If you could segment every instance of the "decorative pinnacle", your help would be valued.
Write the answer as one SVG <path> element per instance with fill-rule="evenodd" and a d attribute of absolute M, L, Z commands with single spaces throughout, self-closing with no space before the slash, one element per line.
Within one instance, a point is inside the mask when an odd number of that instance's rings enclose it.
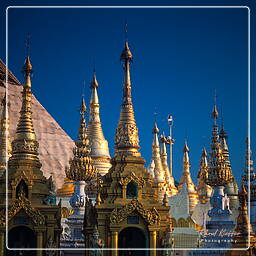
<path fill-rule="evenodd" d="M 224 129 L 224 120 L 222 111 L 222 107 L 221 109 L 221 129 L 219 134 L 220 138 L 224 138 L 227 139 L 228 138 L 227 134 Z"/>
<path fill-rule="evenodd" d="M 154 126 L 152 130 L 153 135 L 154 134 L 158 134 L 159 132 L 159 130 L 156 123 L 155 121 Z"/>
<path fill-rule="evenodd" d="M 80 108 L 80 116 L 81 114 L 79 132 L 78 136 L 78 140 L 79 141 L 75 142 L 76 146 L 73 150 L 73 158 L 69 161 L 70 165 L 70 167 L 65 169 L 66 175 L 68 179 L 76 181 L 88 181 L 94 178 L 96 174 L 97 170 L 93 165 L 92 162 L 91 155 L 90 157 L 89 141 L 88 137 L 86 133 L 86 123 L 84 115 L 86 108 L 84 100 L 83 96 Z"/>
<path fill-rule="evenodd" d="M 80 114 L 83 118 L 86 111 L 86 106 L 85 101 L 83 96 L 82 95 L 82 100 L 80 108 Z"/>
<path fill-rule="evenodd" d="M 189 152 L 189 148 L 187 144 L 187 141 L 185 141 L 185 144 L 183 150 L 184 153 Z"/>
<path fill-rule="evenodd" d="M 97 88 L 98 87 L 98 83 L 96 78 L 96 74 L 95 67 L 93 73 L 93 78 L 91 84 L 90 83 L 90 88 Z"/>
<path fill-rule="evenodd" d="M 24 82 L 22 94 L 22 104 L 19 121 L 17 126 L 15 138 L 12 143 L 12 156 L 9 160 L 20 159 L 26 159 L 35 160 L 37 163 L 37 167 L 41 167 L 38 157 L 38 149 L 39 145 L 37 141 L 33 126 L 31 106 L 32 95 L 31 88 L 31 79 L 32 67 L 29 56 L 26 57 L 25 63 L 23 67 L 24 78 Z"/>
<path fill-rule="evenodd" d="M 184 153 L 183 158 L 183 165 L 186 170 L 190 165 L 189 161 L 189 157 L 188 152 L 189 152 L 189 148 L 187 144 L 187 141 L 185 141 L 185 144 L 183 150 Z"/>
<path fill-rule="evenodd" d="M 206 178 L 202 176 L 205 176 L 206 173 L 205 172 L 208 167 L 207 152 L 205 147 L 204 147 L 201 155 L 200 168 L 198 174 L 197 178 L 198 177 L 199 178 L 203 177 L 204 180 Z"/>
<path fill-rule="evenodd" d="M 207 157 L 207 152 L 205 147 L 203 148 L 202 157 Z"/>
<path fill-rule="evenodd" d="M 248 170 L 251 173 L 255 172 L 254 171 L 253 165 L 253 161 L 251 157 L 252 152 L 251 151 L 249 137 L 247 137 L 246 140 L 246 155 L 245 160 L 246 158 L 245 165 L 245 176 L 242 178 L 248 181 L 249 177 L 247 176 L 249 175 Z"/>
<path fill-rule="evenodd" d="M 218 114 L 219 116 L 217 109 L 216 104 L 214 104 L 213 113 L 212 111 L 212 116 L 215 120 L 218 119 Z"/>
<path fill-rule="evenodd" d="M 130 50 L 127 39 L 125 42 L 125 46 L 121 54 L 120 59 L 122 61 L 126 61 L 124 62 L 128 61 L 131 61 L 133 58 L 133 56 Z"/>
<path fill-rule="evenodd" d="M 85 117 L 86 107 L 85 103 L 84 98 L 82 95 L 82 99 L 80 107 L 80 113 L 81 117 L 80 120 L 80 124 L 78 136 L 79 141 L 77 142 L 76 143 L 78 147 L 83 146 L 87 147 L 88 145 L 89 147 L 89 141 L 86 134 L 86 124 Z"/>

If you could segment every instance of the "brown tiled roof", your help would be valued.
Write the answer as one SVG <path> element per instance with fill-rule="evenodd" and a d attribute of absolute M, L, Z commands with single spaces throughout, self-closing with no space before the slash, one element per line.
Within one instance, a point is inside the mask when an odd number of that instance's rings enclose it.
<path fill-rule="evenodd" d="M 64 182 L 65 172 L 65 167 L 72 155 L 72 148 L 75 146 L 73 141 L 64 131 L 54 119 L 33 95 L 32 98 L 32 114 L 34 127 L 38 142 L 39 142 L 39 155 L 42 165 L 42 170 L 45 176 L 48 177 L 52 175 L 57 187 L 60 188 Z M 10 104 L 9 110 L 10 128 L 10 134 L 11 140 L 13 140 L 15 133 L 21 107 L 21 96 L 22 86 L 16 77 L 9 71 L 8 84 L 8 101 Z M 0 99 L 4 96 L 6 87 L 5 78 L 6 68 L 4 63 L 0 60 Z"/>

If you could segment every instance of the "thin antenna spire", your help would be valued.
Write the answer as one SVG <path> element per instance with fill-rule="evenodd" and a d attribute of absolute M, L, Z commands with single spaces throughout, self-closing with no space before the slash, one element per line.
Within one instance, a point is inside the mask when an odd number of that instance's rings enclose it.
<path fill-rule="evenodd" d="M 157 107 L 155 107 L 155 110 L 153 114 L 154 114 L 154 120 L 156 124 L 158 112 L 157 111 Z"/>
<path fill-rule="evenodd" d="M 93 74 L 96 74 L 96 67 L 95 62 L 94 60 L 93 67 Z"/>
<path fill-rule="evenodd" d="M 217 95 L 217 91 L 215 87 L 214 94 L 214 104 L 216 105 L 217 104 L 217 100 L 218 96 Z"/>
<path fill-rule="evenodd" d="M 125 41 L 128 41 L 128 25 L 126 20 L 125 23 Z"/>
<path fill-rule="evenodd" d="M 28 33 L 25 41 L 26 55 L 27 58 L 30 54 L 30 50 L 31 42 L 30 38 L 31 40 L 31 34 Z"/>
<path fill-rule="evenodd" d="M 85 90 L 86 80 L 83 80 L 82 94 L 82 97 L 86 96 L 85 95 Z"/>

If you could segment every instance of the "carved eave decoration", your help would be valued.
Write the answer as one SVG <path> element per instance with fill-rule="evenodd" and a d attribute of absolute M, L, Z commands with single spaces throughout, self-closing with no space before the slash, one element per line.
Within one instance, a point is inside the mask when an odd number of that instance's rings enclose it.
<path fill-rule="evenodd" d="M 35 225 L 40 226 L 44 225 L 45 223 L 45 218 L 39 211 L 32 207 L 31 202 L 25 197 L 24 193 L 20 193 L 19 197 L 15 202 L 12 207 L 8 209 L 8 222 L 16 215 L 17 215 L 22 208 L 31 219 Z M 0 226 L 5 226 L 6 222 L 6 211 L 4 208 L 0 213 Z"/>
<path fill-rule="evenodd" d="M 132 181 L 136 182 L 139 186 L 143 187 L 143 186 L 145 182 L 145 180 L 143 178 L 137 177 L 135 173 L 133 171 L 129 176 L 125 178 L 121 178 L 119 183 L 124 186 L 126 186 Z"/>
<path fill-rule="evenodd" d="M 28 186 L 32 186 L 33 184 L 33 180 L 36 179 L 36 175 L 32 172 L 34 171 L 30 171 L 28 172 L 27 170 L 26 174 L 24 171 L 20 171 L 19 173 L 19 171 L 15 173 L 16 178 L 12 180 L 11 184 L 14 188 L 18 185 L 21 180 L 24 180 L 25 182 Z"/>
<path fill-rule="evenodd" d="M 158 224 L 160 223 L 160 216 L 155 207 L 152 208 L 152 210 L 146 210 L 143 205 L 144 204 L 140 203 L 137 199 L 134 199 L 128 204 L 121 208 L 120 209 L 116 208 L 111 212 L 110 219 L 110 223 L 113 224 L 117 224 L 121 222 L 127 218 L 132 212 L 137 211 L 144 220 L 151 225 Z"/>

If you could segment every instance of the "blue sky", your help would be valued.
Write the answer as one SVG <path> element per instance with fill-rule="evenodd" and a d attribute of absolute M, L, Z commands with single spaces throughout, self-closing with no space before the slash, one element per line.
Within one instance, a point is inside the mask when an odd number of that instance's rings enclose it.
<path fill-rule="evenodd" d="M 27 33 L 31 33 L 31 58 L 34 69 L 33 82 L 33 91 L 36 97 L 61 126 L 75 140 L 77 135 L 79 119 L 78 109 L 83 88 L 85 83 L 85 97 L 88 108 L 90 95 L 89 84 L 91 80 L 93 67 L 95 62 L 99 87 L 99 94 L 101 106 L 101 118 L 105 136 L 109 142 L 110 151 L 113 156 L 115 130 L 118 122 L 121 102 L 123 72 L 119 59 L 124 43 L 124 22 L 128 21 L 128 40 L 135 60 L 131 67 L 132 93 L 136 120 L 139 130 L 141 152 L 148 164 L 151 157 L 152 132 L 155 108 L 158 113 L 157 118 L 158 127 L 168 135 L 167 115 L 171 114 L 174 119 L 173 135 L 175 140 L 173 154 L 175 179 L 179 180 L 182 172 L 182 149 L 186 138 L 190 147 L 191 173 L 195 183 L 198 170 L 201 152 L 204 145 L 209 152 L 212 124 L 211 113 L 213 106 L 215 88 L 218 96 L 217 101 L 219 112 L 222 105 L 226 132 L 229 134 L 228 143 L 230 150 L 231 162 L 236 179 L 240 182 L 240 176 L 244 166 L 246 128 L 247 122 L 248 58 L 247 19 L 248 12 L 247 8 L 235 9 L 176 9 L 84 9 L 26 9 L 9 9 L 8 29 L 9 67 L 22 82 L 21 70 L 25 55 L 24 41 Z M 5 50 L 0 50 L 1 58 L 5 60 Z"/>

